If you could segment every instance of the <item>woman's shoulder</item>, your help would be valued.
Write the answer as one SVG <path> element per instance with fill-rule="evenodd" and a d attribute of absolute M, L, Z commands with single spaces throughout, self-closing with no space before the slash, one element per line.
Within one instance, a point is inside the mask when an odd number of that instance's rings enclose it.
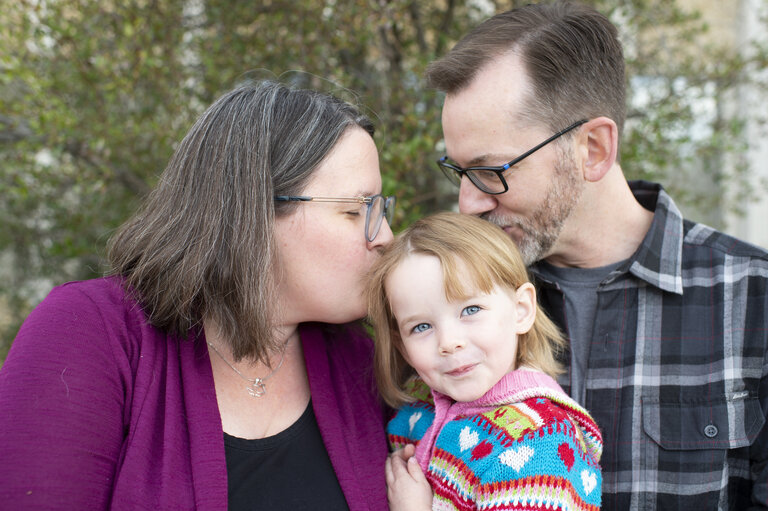
<path fill-rule="evenodd" d="M 62 305 L 68 308 L 88 306 L 103 308 L 114 308 L 118 309 L 127 308 L 140 308 L 137 303 L 129 294 L 123 286 L 122 278 L 115 276 L 68 282 L 54 287 L 41 303 L 42 306 Z"/>
<path fill-rule="evenodd" d="M 70 353 L 76 358 L 92 356 L 99 352 L 114 355 L 120 353 L 131 360 L 148 338 L 164 339 L 165 335 L 149 324 L 141 306 L 122 285 L 122 280 L 117 277 L 105 277 L 88 280 L 74 281 L 54 287 L 24 321 L 12 345 L 10 356 L 15 351 L 54 350 L 62 355 Z"/>

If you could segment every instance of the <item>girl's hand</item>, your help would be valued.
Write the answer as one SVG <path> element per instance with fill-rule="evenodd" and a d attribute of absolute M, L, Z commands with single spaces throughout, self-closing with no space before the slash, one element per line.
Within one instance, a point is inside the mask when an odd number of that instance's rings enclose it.
<path fill-rule="evenodd" d="M 419 511 L 430 510 L 432 505 L 432 490 L 414 456 L 415 447 L 410 444 L 403 449 L 393 452 L 386 461 L 385 468 L 388 491 L 388 500 L 391 511 L 407 511 L 412 510 Z"/>

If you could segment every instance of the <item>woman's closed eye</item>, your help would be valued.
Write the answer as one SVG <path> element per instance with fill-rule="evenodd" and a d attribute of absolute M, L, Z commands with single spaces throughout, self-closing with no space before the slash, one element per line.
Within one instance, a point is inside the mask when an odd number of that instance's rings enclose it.
<path fill-rule="evenodd" d="M 476 314 L 483 309 L 479 306 L 475 305 L 471 305 L 464 308 L 461 313 L 462 316 L 467 316 Z"/>
<path fill-rule="evenodd" d="M 419 323 L 411 329 L 411 333 L 420 333 L 429 330 L 432 326 L 428 323 Z"/>

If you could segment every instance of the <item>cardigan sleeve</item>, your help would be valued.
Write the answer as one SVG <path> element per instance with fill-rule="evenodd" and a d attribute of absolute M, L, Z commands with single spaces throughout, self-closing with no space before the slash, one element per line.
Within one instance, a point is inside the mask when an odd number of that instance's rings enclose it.
<path fill-rule="evenodd" d="M 55 289 L 32 313 L 21 327 L 0 373 L 0 509 L 105 509 L 109 506 L 115 472 L 122 450 L 127 393 L 125 362 L 119 364 L 110 337 L 113 328 L 102 315 L 103 309 L 74 285 L 70 284 Z"/>

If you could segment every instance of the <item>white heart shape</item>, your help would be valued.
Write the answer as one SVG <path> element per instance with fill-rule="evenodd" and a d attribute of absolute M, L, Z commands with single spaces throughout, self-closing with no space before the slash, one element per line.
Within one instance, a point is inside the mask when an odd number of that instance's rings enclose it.
<path fill-rule="evenodd" d="M 461 451 L 464 451 L 470 448 L 475 446 L 479 441 L 479 436 L 477 432 L 472 430 L 468 427 L 463 428 L 459 436 L 459 440 Z"/>
<path fill-rule="evenodd" d="M 586 493 L 588 495 L 595 489 L 597 482 L 596 474 L 587 470 L 583 470 L 581 473 L 582 482 Z"/>
<path fill-rule="evenodd" d="M 413 433 L 412 432 L 416 424 L 422 416 L 422 412 L 418 412 L 414 413 L 410 416 L 408 420 L 409 424 L 409 432 Z"/>
<path fill-rule="evenodd" d="M 531 457 L 534 453 L 533 449 L 527 446 L 523 446 L 516 450 L 513 448 L 508 449 L 499 455 L 499 460 L 504 464 L 514 469 L 515 469 L 518 473 Z"/>

